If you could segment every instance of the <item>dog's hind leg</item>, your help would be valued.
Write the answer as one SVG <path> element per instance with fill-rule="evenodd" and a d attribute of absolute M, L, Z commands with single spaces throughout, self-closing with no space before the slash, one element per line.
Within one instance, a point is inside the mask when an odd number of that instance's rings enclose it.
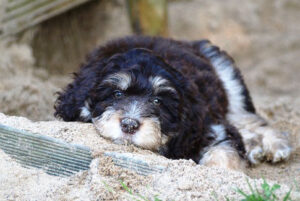
<path fill-rule="evenodd" d="M 292 149 L 288 140 L 288 136 L 285 135 L 278 131 L 277 131 L 270 127 L 266 121 L 256 113 L 255 109 L 248 91 L 240 72 L 236 67 L 232 58 L 222 51 L 217 47 L 212 45 L 209 41 L 205 40 L 203 41 L 198 41 L 193 43 L 193 48 L 198 51 L 198 53 L 209 61 L 213 67 L 217 75 L 222 82 L 224 88 L 225 88 L 229 104 L 228 105 L 227 120 L 238 129 L 242 136 L 248 159 L 252 164 L 256 164 L 265 159 L 274 163 L 288 159 Z"/>

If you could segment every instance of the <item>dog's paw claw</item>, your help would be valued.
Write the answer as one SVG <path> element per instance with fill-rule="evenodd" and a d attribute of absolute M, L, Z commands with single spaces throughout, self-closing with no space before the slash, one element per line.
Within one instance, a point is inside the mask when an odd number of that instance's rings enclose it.
<path fill-rule="evenodd" d="M 292 149 L 288 146 L 285 147 L 281 149 L 276 150 L 276 151 L 273 155 L 272 159 L 272 163 L 277 163 L 279 162 L 288 160 L 291 154 Z"/>
<path fill-rule="evenodd" d="M 270 162 L 273 163 L 277 163 L 283 161 L 287 161 L 291 155 L 292 149 L 287 139 L 285 139 L 280 136 L 273 135 L 271 136 L 269 135 L 267 139 L 266 137 L 262 140 L 262 144 L 258 143 L 254 146 L 253 145 L 254 140 L 252 140 L 252 147 L 248 145 L 248 150 L 246 147 L 247 153 L 247 157 L 251 164 L 256 165 L 264 161 Z"/>
<path fill-rule="evenodd" d="M 261 163 L 261 161 L 262 161 L 264 157 L 264 153 L 262 148 L 260 146 L 256 146 L 256 147 L 250 150 L 247 155 L 248 155 L 248 159 L 251 163 L 255 165 Z"/>
<path fill-rule="evenodd" d="M 289 136 L 285 135 L 282 135 L 281 133 L 273 131 L 272 135 L 266 136 L 263 140 L 263 147 L 265 152 L 266 158 L 267 161 L 273 163 L 277 163 L 279 162 L 288 160 L 291 154 L 292 150 L 292 148 L 287 138 Z"/>

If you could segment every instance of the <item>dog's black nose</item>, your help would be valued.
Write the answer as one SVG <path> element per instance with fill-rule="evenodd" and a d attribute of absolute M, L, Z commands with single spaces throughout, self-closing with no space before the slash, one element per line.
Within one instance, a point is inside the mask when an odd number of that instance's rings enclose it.
<path fill-rule="evenodd" d="M 130 134 L 134 134 L 137 130 L 139 128 L 140 124 L 138 121 L 138 120 L 133 119 L 129 118 L 123 118 L 121 121 L 121 127 L 123 132 Z"/>

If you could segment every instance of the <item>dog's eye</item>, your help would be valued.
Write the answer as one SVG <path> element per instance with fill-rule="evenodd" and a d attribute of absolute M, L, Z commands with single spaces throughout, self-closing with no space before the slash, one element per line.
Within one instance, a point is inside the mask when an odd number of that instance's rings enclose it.
<path fill-rule="evenodd" d="M 152 101 L 154 105 L 160 105 L 161 101 L 160 99 L 156 98 L 155 97 Z"/>
<path fill-rule="evenodd" d="M 114 93 L 114 97 L 117 98 L 121 98 L 123 96 L 123 92 L 119 91 L 115 91 Z"/>

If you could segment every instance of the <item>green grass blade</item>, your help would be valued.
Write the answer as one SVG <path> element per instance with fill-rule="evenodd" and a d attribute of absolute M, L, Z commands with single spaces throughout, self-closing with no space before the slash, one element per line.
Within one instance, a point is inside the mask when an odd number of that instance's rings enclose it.
<path fill-rule="evenodd" d="M 116 193 L 111 186 L 110 186 L 104 181 L 102 181 L 102 182 L 107 190 L 112 193 Z"/>
<path fill-rule="evenodd" d="M 158 195 L 154 196 L 154 201 L 163 201 L 157 197 L 157 196 Z"/>
<path fill-rule="evenodd" d="M 252 194 L 255 194 L 255 192 L 250 183 L 248 178 L 246 178 L 246 181 L 250 190 Z"/>
<path fill-rule="evenodd" d="M 285 198 L 284 196 L 283 201 L 286 201 L 291 200 L 290 196 L 292 189 L 285 195 Z"/>
<path fill-rule="evenodd" d="M 248 195 L 240 189 L 237 189 L 237 192 L 244 196 L 246 199 L 248 196 Z"/>
<path fill-rule="evenodd" d="M 122 186 L 126 191 L 132 195 L 134 194 L 132 192 L 131 189 L 128 188 L 126 184 L 122 181 L 120 181 L 120 182 Z"/>

